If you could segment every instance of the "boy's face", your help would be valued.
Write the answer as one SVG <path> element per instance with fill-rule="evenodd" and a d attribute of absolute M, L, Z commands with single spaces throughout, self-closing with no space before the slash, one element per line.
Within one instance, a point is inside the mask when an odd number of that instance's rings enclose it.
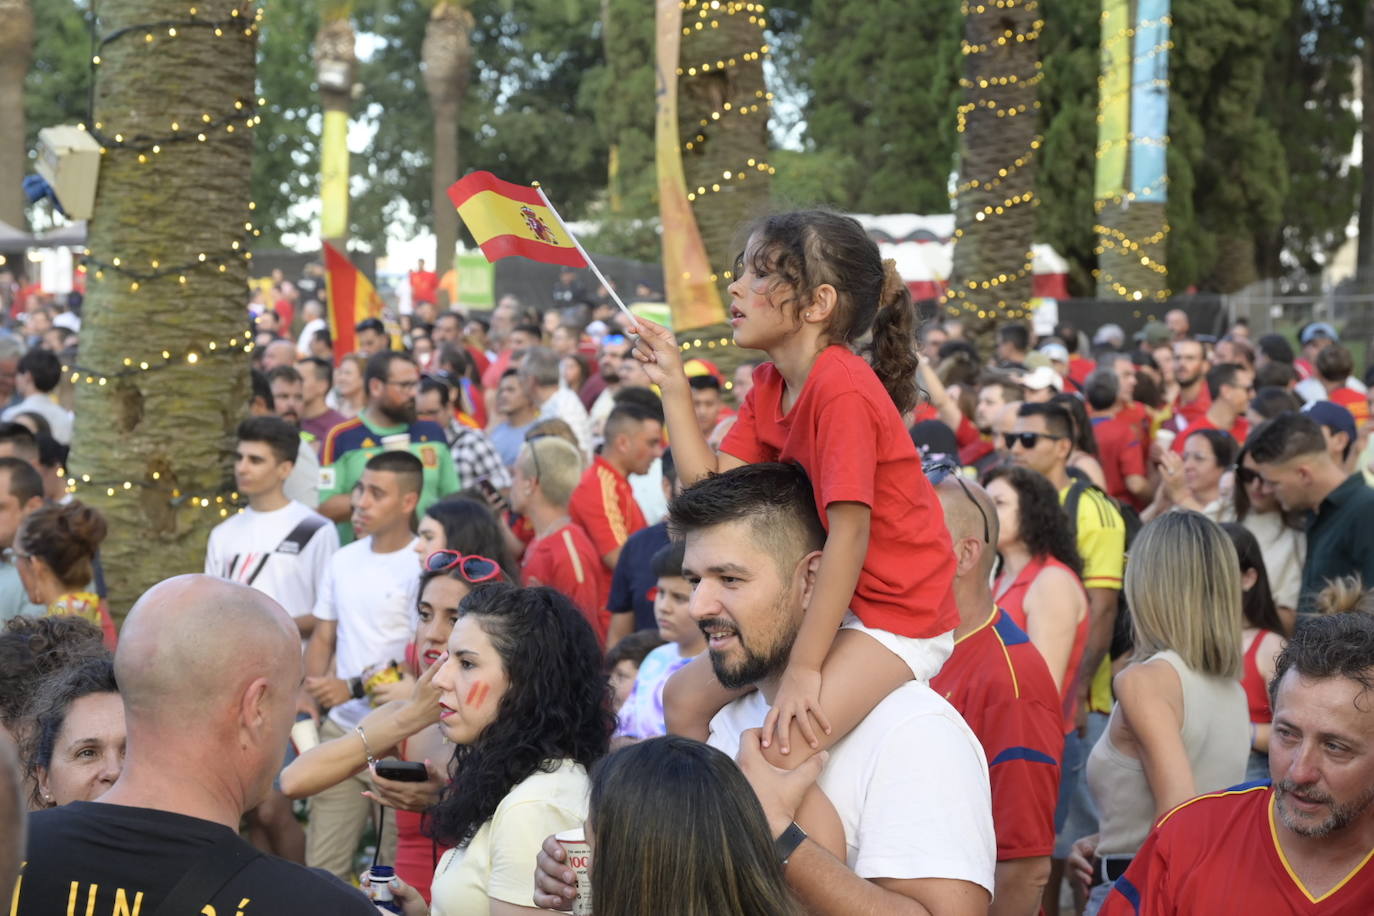
<path fill-rule="evenodd" d="M 630 659 L 623 659 L 614 666 L 609 676 L 609 681 L 613 694 L 613 710 L 618 712 L 630 696 L 637 675 L 638 667 Z"/>
<path fill-rule="evenodd" d="M 688 611 L 692 590 L 687 580 L 680 576 L 659 577 L 654 605 L 654 612 L 658 624 L 660 637 L 669 642 L 681 643 L 694 641 L 700 634 Z"/>

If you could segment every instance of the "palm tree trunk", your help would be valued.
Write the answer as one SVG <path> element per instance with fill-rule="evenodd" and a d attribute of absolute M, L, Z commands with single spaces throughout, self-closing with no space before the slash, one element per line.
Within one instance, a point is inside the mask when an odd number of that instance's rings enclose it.
<path fill-rule="evenodd" d="M 77 496 L 105 513 L 111 530 L 102 550 L 112 610 L 121 617 L 140 593 L 166 576 L 201 570 L 208 531 L 230 511 L 232 432 L 248 400 L 244 303 L 248 269 L 246 248 L 253 235 L 250 196 L 256 36 L 252 18 L 218 38 L 207 28 L 143 29 L 142 24 L 187 19 L 185 0 L 105 0 L 99 7 L 99 34 L 108 35 L 133 26 L 134 30 L 103 45 L 95 78 L 94 118 L 97 136 L 106 147 L 88 239 L 91 260 L 76 387 L 76 428 L 69 468 Z M 254 7 L 243 0 L 200 0 L 199 16 L 227 21 L 232 7 L 251 18 Z"/>
<path fill-rule="evenodd" d="M 945 302 L 950 314 L 960 316 L 985 353 L 990 353 L 993 329 L 999 320 L 1026 317 L 1032 286 L 1032 249 L 1037 201 L 1034 191 L 1039 149 L 1037 87 L 1041 77 L 1037 40 L 1043 24 L 1036 3 L 994 4 L 965 4 L 962 83 L 965 98 L 958 111 L 959 159 L 953 265 Z"/>
<path fill-rule="evenodd" d="M 354 28 L 349 20 L 350 4 L 341 0 L 324 0 L 320 27 L 315 44 L 315 57 L 322 108 L 321 163 L 321 238 L 342 251 L 346 251 L 349 231 L 349 181 L 351 172 L 347 142 L 348 123 L 352 105 L 352 90 L 357 70 Z"/>
<path fill-rule="evenodd" d="M 0 220 L 21 230 L 25 228 L 25 201 L 21 183 L 27 167 L 24 101 L 24 86 L 32 55 L 34 36 L 34 20 L 28 0 L 0 0 Z"/>
<path fill-rule="evenodd" d="M 472 55 L 469 37 L 474 22 L 471 13 L 449 0 L 440 0 L 434 6 L 427 25 L 421 53 L 425 84 L 433 112 L 434 134 L 432 181 L 432 202 L 436 240 L 435 270 L 441 276 L 454 266 L 460 219 L 446 196 L 446 188 L 459 177 L 458 138 L 458 121 L 461 103 L 469 81 Z M 441 302 L 442 307 L 451 303 Z"/>
<path fill-rule="evenodd" d="M 745 240 L 739 236 L 750 220 L 764 214 L 770 198 L 767 124 L 772 101 L 766 89 L 762 61 L 767 52 L 764 15 L 753 13 L 754 4 L 686 0 L 683 6 L 679 72 L 679 131 L 683 144 L 683 165 L 685 180 L 713 274 L 722 292 L 729 282 L 726 276 Z"/>

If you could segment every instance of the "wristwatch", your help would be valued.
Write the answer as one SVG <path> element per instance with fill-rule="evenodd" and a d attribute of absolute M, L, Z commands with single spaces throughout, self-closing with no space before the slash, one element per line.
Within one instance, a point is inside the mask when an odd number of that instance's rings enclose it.
<path fill-rule="evenodd" d="M 353 699 L 362 699 L 366 694 L 361 678 L 355 677 L 348 680 L 348 685 L 350 690 L 350 694 Z"/>
<path fill-rule="evenodd" d="M 775 841 L 775 850 L 780 863 L 785 865 L 803 841 L 807 839 L 808 835 L 794 820 Z"/>

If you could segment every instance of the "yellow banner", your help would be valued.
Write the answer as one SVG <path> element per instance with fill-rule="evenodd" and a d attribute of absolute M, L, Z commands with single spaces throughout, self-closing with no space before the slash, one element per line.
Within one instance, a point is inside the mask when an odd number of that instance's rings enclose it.
<path fill-rule="evenodd" d="M 1129 0 L 1102 0 L 1097 154 L 1095 196 L 1099 200 L 1125 194 L 1131 111 L 1133 31 Z"/>
<path fill-rule="evenodd" d="M 710 263 L 687 194 L 681 156 L 677 96 L 682 11 L 680 0 L 656 0 L 656 160 L 662 229 L 662 245 L 666 292 L 676 329 L 696 328 L 725 321 L 726 315 L 716 284 L 711 278 Z"/>
<path fill-rule="evenodd" d="M 321 237 L 328 239 L 344 238 L 348 233 L 349 179 L 349 152 L 347 144 L 348 123 L 349 119 L 346 111 L 324 111 L 321 145 Z"/>

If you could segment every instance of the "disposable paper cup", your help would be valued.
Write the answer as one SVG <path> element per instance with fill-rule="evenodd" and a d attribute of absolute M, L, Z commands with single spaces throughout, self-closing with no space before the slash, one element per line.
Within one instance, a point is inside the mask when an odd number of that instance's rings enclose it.
<path fill-rule="evenodd" d="M 303 754 L 319 744 L 318 726 L 311 718 L 305 718 L 295 723 L 290 732 L 291 741 L 296 750 L 297 754 Z"/>
<path fill-rule="evenodd" d="M 577 893 L 573 903 L 572 913 L 576 916 L 589 916 L 593 913 L 590 880 L 591 848 L 585 837 L 583 828 L 579 827 L 556 834 L 555 839 L 564 848 L 567 858 L 567 865 L 574 871 L 576 878 Z"/>
<path fill-rule="evenodd" d="M 1161 429 L 1156 433 L 1155 440 L 1159 445 L 1162 450 L 1166 451 L 1170 449 L 1178 434 L 1174 430 L 1166 429 Z"/>

